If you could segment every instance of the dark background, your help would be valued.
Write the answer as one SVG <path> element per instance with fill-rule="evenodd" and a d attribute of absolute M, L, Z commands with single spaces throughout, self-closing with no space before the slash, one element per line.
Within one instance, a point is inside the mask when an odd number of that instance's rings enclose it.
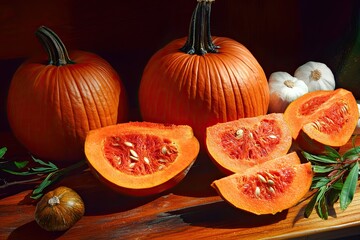
<path fill-rule="evenodd" d="M 69 50 L 78 49 L 96 53 L 106 59 L 118 72 L 124 82 L 132 109 L 137 109 L 137 92 L 143 70 L 151 55 L 173 39 L 186 36 L 191 15 L 197 0 L 140 0 L 132 1 L 66 0 L 62 1 L 36 0 L 30 1 L 12 0 L 6 1 L 0 0 L 0 131 L 9 130 L 6 115 L 6 96 L 11 78 L 19 65 L 27 58 L 43 50 L 34 35 L 35 30 L 41 25 L 46 25 L 55 31 L 61 38 Z M 212 5 L 211 25 L 213 35 L 233 38 L 247 47 L 261 64 L 267 76 L 276 71 L 288 71 L 291 75 L 298 66 L 310 60 L 323 62 L 335 71 L 343 45 L 352 34 L 351 20 L 354 9 L 359 9 L 359 1 L 353 0 L 217 0 Z"/>

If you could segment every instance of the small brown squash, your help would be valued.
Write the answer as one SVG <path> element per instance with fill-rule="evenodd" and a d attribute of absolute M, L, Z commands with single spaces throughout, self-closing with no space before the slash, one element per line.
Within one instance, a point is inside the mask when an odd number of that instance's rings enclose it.
<path fill-rule="evenodd" d="M 35 219 L 39 226 L 44 229 L 48 231 L 64 231 L 72 227 L 77 222 L 81 219 L 84 214 L 85 210 L 84 203 L 82 199 L 75 191 L 68 187 L 60 186 L 54 190 L 49 192 L 45 194 L 37 204 L 35 211 Z"/>
<path fill-rule="evenodd" d="M 182 125 L 169 125 L 145 122 L 130 122 L 106 127 L 90 131 L 85 142 L 85 154 L 90 167 L 96 176 L 104 183 L 108 186 L 126 195 L 141 196 L 156 194 L 172 188 L 184 178 L 198 155 L 200 146 L 198 140 L 196 139 L 190 126 Z"/>

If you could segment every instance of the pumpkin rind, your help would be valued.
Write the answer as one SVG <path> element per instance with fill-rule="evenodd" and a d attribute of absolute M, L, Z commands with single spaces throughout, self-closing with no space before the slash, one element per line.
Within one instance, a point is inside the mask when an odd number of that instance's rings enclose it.
<path fill-rule="evenodd" d="M 286 154 L 290 149 L 292 142 L 291 133 L 285 121 L 282 113 L 274 113 L 250 118 L 244 118 L 214 125 L 207 128 L 206 144 L 208 153 L 215 164 L 224 174 L 231 174 L 237 172 L 243 172 L 252 167 L 263 163 L 272 159 Z M 236 136 L 239 130 L 243 131 L 241 137 Z"/>
<path fill-rule="evenodd" d="M 237 173 L 215 181 L 211 185 L 223 199 L 235 207 L 258 215 L 267 214 L 275 214 L 291 207 L 298 203 L 306 194 L 309 190 L 312 182 L 312 169 L 310 163 L 300 164 L 300 160 L 295 151 L 284 156 L 274 159 L 248 170 L 243 173 Z"/>
<path fill-rule="evenodd" d="M 179 126 L 144 122 L 130 122 L 106 127 L 95 130 L 89 132 L 85 142 L 85 154 L 90 167 L 97 177 L 108 186 L 126 195 L 141 196 L 156 194 L 162 192 L 171 188 L 181 181 L 186 175 L 196 158 L 199 152 L 199 142 L 194 136 L 191 127 L 183 125 Z M 159 167 L 160 156 L 157 160 L 154 156 L 154 151 L 160 151 L 159 148 L 154 149 L 153 143 L 147 139 L 159 139 L 164 140 L 176 149 L 176 153 L 174 159 L 160 170 L 149 171 L 141 175 L 132 163 L 140 164 L 139 168 L 150 168 Z M 116 138 L 120 140 L 113 145 L 129 143 L 133 145 L 126 150 L 111 150 L 106 144 L 108 138 Z M 134 173 L 117 168 L 114 164 L 113 160 L 105 153 L 109 151 L 113 152 L 120 165 L 134 169 Z M 137 152 L 138 157 L 135 161 L 131 161 L 132 150 Z M 131 141 L 125 140 L 130 138 L 134 139 Z M 145 157 L 148 158 L 144 163 Z"/>
<path fill-rule="evenodd" d="M 40 158 L 56 162 L 60 164 L 65 164 L 79 160 L 84 157 L 83 146 L 87 132 L 92 129 L 114 124 L 119 120 L 126 120 L 127 104 L 125 90 L 118 75 L 108 62 L 94 54 L 81 51 L 74 51 L 69 53 L 73 63 L 66 64 L 59 66 L 50 64 L 46 64 L 46 60 L 42 57 L 31 58 L 20 66 L 14 75 L 8 93 L 7 111 L 9 124 L 15 136 L 32 154 Z M 118 115 L 119 111 L 122 116 Z"/>
<path fill-rule="evenodd" d="M 266 76 L 260 64 L 246 47 L 232 39 L 221 37 L 212 37 L 211 48 L 217 51 L 200 54 L 190 54 L 180 50 L 187 42 L 187 38 L 176 39 L 168 44 L 153 55 L 147 64 L 143 73 L 139 90 L 139 105 L 142 118 L 146 121 L 190 125 L 201 144 L 205 144 L 205 133 L 206 127 L 214 124 L 238 119 L 266 114 L 269 102 L 269 91 Z M 203 4 L 200 0 L 198 4 Z M 209 35 L 205 39 L 209 40 Z"/>

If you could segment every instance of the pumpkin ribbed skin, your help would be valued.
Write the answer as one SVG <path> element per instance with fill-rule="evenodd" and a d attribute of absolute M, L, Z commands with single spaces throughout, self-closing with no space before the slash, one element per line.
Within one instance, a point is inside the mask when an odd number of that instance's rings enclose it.
<path fill-rule="evenodd" d="M 124 117 L 126 109 L 126 101 L 124 89 L 117 74 L 107 62 L 95 54 L 79 51 L 73 51 L 70 56 L 74 64 L 69 64 L 58 66 L 47 64 L 45 58 L 33 58 L 21 65 L 13 76 L 8 95 L 8 120 L 15 136 L 31 153 L 38 157 L 63 163 L 74 161 L 83 158 L 83 147 L 86 135 L 89 130 L 117 123 L 118 113 Z"/>
<path fill-rule="evenodd" d="M 178 50 L 185 44 L 186 38 L 174 40 L 156 53 L 149 61 L 143 73 L 139 91 L 139 102 L 142 118 L 147 121 L 189 125 L 193 127 L 196 136 L 204 143 L 206 127 L 219 122 L 224 122 L 245 117 L 251 117 L 266 114 L 269 102 L 269 92 L 267 80 L 263 69 L 248 49 L 241 44 L 228 38 L 220 37 L 213 37 L 213 43 L 220 47 L 217 53 L 208 53 L 204 55 L 188 54 Z"/>

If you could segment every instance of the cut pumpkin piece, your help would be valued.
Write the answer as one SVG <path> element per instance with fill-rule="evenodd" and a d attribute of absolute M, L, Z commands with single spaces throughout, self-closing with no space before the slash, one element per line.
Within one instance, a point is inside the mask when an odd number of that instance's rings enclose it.
<path fill-rule="evenodd" d="M 211 185 L 223 199 L 235 207 L 258 215 L 269 214 L 275 214 L 291 207 L 295 205 L 306 195 L 310 188 L 313 174 L 310 162 L 302 164 L 295 151 L 286 155 L 269 161 L 259 166 L 254 167 L 242 173 L 237 173 L 214 181 Z"/>
<path fill-rule="evenodd" d="M 315 153 L 322 153 L 321 145 L 325 145 L 333 147 L 339 147 L 348 142 L 357 124 L 359 116 L 356 100 L 350 91 L 340 88 L 333 91 L 316 91 L 306 94 L 292 102 L 287 108 L 284 113 L 284 117 L 292 133 L 292 136 L 303 150 Z"/>
<path fill-rule="evenodd" d="M 145 122 L 129 122 L 93 130 L 88 133 L 85 143 L 85 154 L 90 168 L 99 179 L 108 186 L 126 195 L 141 196 L 156 194 L 172 188 L 184 178 L 195 160 L 199 152 L 200 146 L 198 141 L 194 136 L 192 128 L 186 125 L 169 125 Z"/>
<path fill-rule="evenodd" d="M 292 143 L 292 139 L 290 131 L 285 121 L 282 113 L 271 113 L 273 114 L 263 115 L 257 117 L 243 118 L 237 120 L 224 123 L 219 123 L 207 128 L 206 137 L 206 144 L 209 155 L 217 167 L 225 174 L 231 174 L 237 172 L 243 172 L 249 168 L 263 163 L 274 158 L 282 156 L 288 153 Z"/>

